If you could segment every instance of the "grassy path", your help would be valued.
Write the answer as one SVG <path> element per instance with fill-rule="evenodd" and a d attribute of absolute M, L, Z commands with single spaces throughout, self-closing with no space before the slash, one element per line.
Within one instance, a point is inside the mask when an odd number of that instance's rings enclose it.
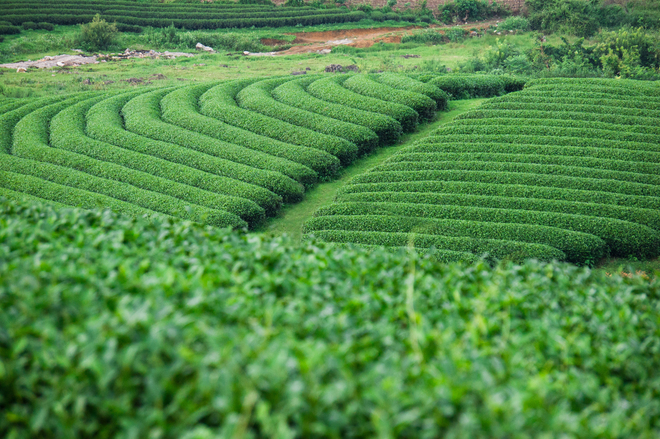
<path fill-rule="evenodd" d="M 306 193 L 305 198 L 302 202 L 292 205 L 285 206 L 277 217 L 269 219 L 266 224 L 259 229 L 260 232 L 265 232 L 276 235 L 287 234 L 296 240 L 300 240 L 302 224 L 319 208 L 332 202 L 337 191 L 352 178 L 379 164 L 394 154 L 418 140 L 429 135 L 433 130 L 451 121 L 454 117 L 478 106 L 485 99 L 473 99 L 452 102 L 450 111 L 438 114 L 437 120 L 420 126 L 416 132 L 403 136 L 398 144 L 379 149 L 372 154 L 357 161 L 347 168 L 341 171 L 335 180 L 325 183 L 321 183 Z"/>

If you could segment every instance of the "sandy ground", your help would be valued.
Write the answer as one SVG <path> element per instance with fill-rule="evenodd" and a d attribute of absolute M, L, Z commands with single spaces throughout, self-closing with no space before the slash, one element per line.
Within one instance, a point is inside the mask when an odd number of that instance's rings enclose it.
<path fill-rule="evenodd" d="M 267 52 L 269 56 L 280 55 L 291 55 L 315 52 L 324 53 L 329 53 L 333 46 L 344 45 L 360 48 L 367 48 L 378 42 L 391 43 L 400 43 L 403 36 L 411 33 L 415 30 L 422 29 L 418 26 L 411 26 L 403 28 L 395 28 L 387 27 L 372 29 L 354 29 L 318 32 L 304 32 L 288 34 L 296 37 L 293 43 L 297 45 L 286 50 L 277 52 Z M 465 29 L 477 28 L 483 29 L 495 24 L 499 21 L 497 20 L 482 21 L 459 26 Z M 264 39 L 261 43 L 273 46 L 286 44 L 286 41 L 270 39 Z M 429 28 L 446 29 L 456 26 L 433 25 Z"/>

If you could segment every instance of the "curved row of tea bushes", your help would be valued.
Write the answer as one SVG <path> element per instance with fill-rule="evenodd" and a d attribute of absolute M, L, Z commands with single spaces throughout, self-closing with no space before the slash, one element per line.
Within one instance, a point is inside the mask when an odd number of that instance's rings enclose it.
<path fill-rule="evenodd" d="M 623 94 L 660 97 L 660 87 L 657 83 L 649 81 L 621 80 L 612 81 L 595 78 L 545 78 L 532 80 L 527 83 L 527 88 L 546 88 L 553 87 L 561 92 L 561 90 L 586 89 L 591 90 L 602 91 L 613 94 Z"/>
<path fill-rule="evenodd" d="M 630 116 L 615 114 L 602 114 L 566 111 L 549 111 L 535 110 L 531 105 L 529 109 L 515 110 L 481 108 L 472 110 L 457 117 L 457 119 L 469 118 L 484 119 L 496 117 L 525 119 L 526 118 L 582 122 L 592 122 L 618 125 L 620 130 L 625 131 L 635 131 L 639 130 L 644 133 L 646 129 L 657 129 L 657 119 L 648 117 Z"/>
<path fill-rule="evenodd" d="M 407 106 L 415 110 L 419 114 L 421 119 L 431 120 L 435 115 L 437 107 L 435 101 L 427 96 L 422 94 L 409 91 L 395 89 L 387 85 L 375 81 L 366 75 L 354 75 L 343 81 L 343 86 L 352 91 L 362 95 L 396 103 Z"/>
<path fill-rule="evenodd" d="M 341 138 L 357 146 L 356 155 L 362 155 L 371 151 L 378 145 L 378 136 L 372 131 L 365 127 L 341 121 L 287 105 L 275 100 L 271 92 L 278 86 L 291 80 L 290 76 L 259 81 L 247 86 L 236 95 L 236 100 L 240 107 L 259 113 L 330 136 Z M 340 160 L 344 163 L 349 163 L 356 157 L 340 156 Z"/>
<path fill-rule="evenodd" d="M 126 130 L 120 112 L 124 105 L 132 98 L 149 90 L 127 93 L 101 101 L 92 107 L 86 115 L 87 133 L 90 137 L 121 148 L 121 156 L 130 157 L 132 165 L 144 171 L 157 172 L 167 172 L 178 176 L 179 181 L 212 192 L 253 201 L 264 209 L 269 216 L 276 215 L 282 205 L 282 198 L 273 192 L 261 187 L 223 176 L 222 169 L 224 162 L 217 158 L 174 144 L 150 139 Z"/>
<path fill-rule="evenodd" d="M 607 244 L 594 235 L 546 226 L 522 224 L 513 224 L 447 219 L 421 218 L 370 214 L 368 215 L 335 215 L 315 217 L 306 222 L 303 231 L 308 234 L 318 231 L 336 230 L 345 231 L 380 232 L 402 234 L 410 234 L 408 239 L 415 239 L 413 235 L 420 234 L 469 238 L 481 240 L 500 240 L 533 244 L 540 244 L 559 250 L 552 252 L 556 255 L 564 253 L 569 262 L 584 263 L 594 256 L 603 256 L 607 254 Z M 390 246 L 391 242 L 379 244 Z M 455 248 L 446 248 L 450 250 L 458 250 Z"/>
<path fill-rule="evenodd" d="M 381 146 L 395 143 L 399 138 L 402 132 L 401 124 L 394 119 L 386 115 L 370 111 L 361 110 L 319 99 L 309 93 L 306 89 L 310 84 L 320 79 L 313 77 L 311 78 L 303 78 L 286 82 L 273 89 L 272 95 L 277 100 L 288 105 L 346 122 L 363 126 L 374 132 L 378 137 Z"/>
<path fill-rule="evenodd" d="M 403 131 L 408 132 L 414 131 L 418 124 L 418 112 L 407 106 L 392 102 L 387 102 L 359 94 L 345 88 L 341 84 L 348 78 L 343 76 L 320 79 L 314 82 L 307 87 L 307 91 L 316 98 L 326 101 L 365 111 L 377 112 L 390 117 L 396 120 L 401 124 Z"/>
<path fill-rule="evenodd" d="M 493 124 L 541 126 L 569 128 L 584 128 L 596 130 L 614 131 L 618 133 L 634 133 L 660 136 L 660 126 L 648 125 L 643 124 L 644 121 L 654 120 L 651 118 L 630 118 L 637 120 L 630 121 L 635 124 L 623 125 L 617 123 L 596 121 L 597 120 L 587 121 L 565 116 L 565 118 L 557 117 L 552 116 L 558 113 L 545 113 L 546 117 L 533 117 L 540 113 L 544 112 L 506 111 L 479 110 L 481 111 L 468 112 L 460 115 L 454 120 L 456 124 L 461 124 L 466 123 L 461 121 L 469 119 L 480 119 L 484 125 Z M 634 123 L 638 121 L 642 123 Z M 650 138 L 652 142 L 655 140 Z"/>
<path fill-rule="evenodd" d="M 290 76 L 284 78 L 266 79 L 247 86 L 236 95 L 236 101 L 240 107 L 272 117 L 316 132 L 346 140 L 357 147 L 355 154 L 361 155 L 374 149 L 378 144 L 378 135 L 367 128 L 350 123 L 344 122 L 287 105 L 275 100 L 271 94 L 274 88 L 290 80 Z M 338 156 L 342 163 L 348 164 L 357 157 L 352 155 Z"/>
<path fill-rule="evenodd" d="M 71 168 L 75 168 L 99 177 L 124 182 L 136 187 L 163 194 L 212 209 L 220 209 L 235 214 L 251 225 L 257 225 L 265 219 L 265 211 L 253 202 L 248 200 L 214 193 L 180 182 L 181 178 L 177 170 L 172 170 L 164 161 L 152 158 L 145 163 L 144 157 L 131 151 L 122 150 L 114 145 L 99 141 L 88 137 L 85 132 L 85 113 L 103 97 L 86 100 L 60 111 L 50 122 L 50 145 L 55 148 L 59 148 L 76 153 L 74 161 L 67 163 Z M 89 161 L 83 158 L 90 157 Z"/>
<path fill-rule="evenodd" d="M 497 96 L 517 91 L 522 90 L 528 80 L 523 78 L 508 76 L 482 75 L 442 75 L 432 77 L 427 81 L 423 81 L 438 88 L 448 94 L 451 99 L 487 98 Z"/>
<path fill-rule="evenodd" d="M 346 140 L 316 132 L 290 123 L 239 107 L 234 98 L 242 89 L 256 80 L 246 80 L 230 81 L 211 88 L 200 97 L 200 110 L 202 114 L 219 120 L 223 122 L 257 134 L 273 138 L 282 142 L 314 148 L 324 151 L 340 159 L 343 165 L 353 161 L 357 155 L 357 146 Z"/>
<path fill-rule="evenodd" d="M 61 102 L 43 107 L 23 117 L 14 128 L 11 154 L 15 157 L 57 165 L 66 173 L 76 170 L 80 172 L 74 180 L 65 176 L 67 182 L 75 187 L 119 199 L 144 208 L 169 215 L 222 227 L 244 227 L 248 225 L 238 217 L 228 212 L 197 205 L 157 192 L 143 189 L 124 182 L 97 176 L 109 167 L 103 163 L 85 156 L 65 150 L 49 146 L 48 130 L 51 119 L 60 111 L 84 99 L 84 94 Z"/>
<path fill-rule="evenodd" d="M 638 253 L 645 257 L 652 257 L 660 246 L 660 236 L 655 229 L 642 225 L 611 218 L 594 217 L 590 215 L 582 215 L 542 211 L 465 206 L 433 205 L 414 203 L 385 203 L 343 202 L 319 210 L 316 216 L 347 215 L 384 215 L 423 218 L 474 221 L 493 223 L 509 223 L 547 226 L 584 233 L 598 237 L 604 241 L 615 254 L 629 254 Z M 573 262 L 583 262 L 587 260 L 604 256 L 604 251 L 595 253 L 589 245 L 579 251 L 565 247 L 561 248 Z"/>
<path fill-rule="evenodd" d="M 160 100 L 169 90 L 158 90 L 140 95 L 132 99 L 123 107 L 122 112 L 127 130 L 158 140 L 179 144 L 184 147 L 216 157 L 224 161 L 223 172 L 225 176 L 263 187 L 283 197 L 285 201 L 294 202 L 302 199 L 303 187 L 289 176 L 292 175 L 299 180 L 305 181 L 306 176 L 312 179 L 314 175 L 312 170 L 296 163 L 251 150 L 206 136 L 163 122 L 160 117 Z"/>
<path fill-rule="evenodd" d="M 462 236 L 452 236 L 432 235 L 421 233 L 391 233 L 364 231 L 340 230 L 315 230 L 304 235 L 303 238 L 308 240 L 313 238 L 332 243 L 346 243 L 363 244 L 369 247 L 400 247 L 413 246 L 420 249 L 429 249 L 454 252 L 456 257 L 463 259 L 464 254 L 467 260 L 472 260 L 474 256 L 501 259 L 506 258 L 521 261 L 528 258 L 563 261 L 566 257 L 564 253 L 551 246 L 506 240 L 473 238 Z"/>
<path fill-rule="evenodd" d="M 434 100 L 438 111 L 443 111 L 447 109 L 449 98 L 448 94 L 434 85 L 421 82 L 403 74 L 389 73 L 384 73 L 370 76 L 378 82 L 396 89 L 413 92 L 425 95 Z"/>
<path fill-rule="evenodd" d="M 338 170 L 340 163 L 337 158 L 323 151 L 317 149 L 286 143 L 239 128 L 201 114 L 198 109 L 198 101 L 201 95 L 216 84 L 206 84 L 179 88 L 167 94 L 161 101 L 162 116 L 164 120 L 180 126 L 189 130 L 258 151 L 295 162 L 314 170 L 319 176 L 326 177 L 334 175 Z"/>
<path fill-rule="evenodd" d="M 490 195 L 475 195 L 468 193 L 461 193 L 460 188 L 453 188 L 453 192 L 448 193 L 438 192 L 355 192 L 343 193 L 337 196 L 336 200 L 345 203 L 416 203 L 424 205 L 469 206 L 478 206 L 486 208 L 517 210 L 526 210 L 542 212 L 553 212 L 583 216 L 593 216 L 603 218 L 611 218 L 643 225 L 660 231 L 660 212 L 651 208 L 631 207 L 607 204 L 598 204 L 598 197 L 591 202 L 582 202 L 551 199 L 524 198 L 516 197 L 514 192 L 507 192 L 508 196 Z"/>
<path fill-rule="evenodd" d="M 196 29 L 239 28 L 268 26 L 272 27 L 351 22 L 358 21 L 368 16 L 362 11 L 351 11 L 345 8 L 323 9 L 308 7 L 277 7 L 265 5 L 247 4 L 225 5 L 221 7 L 204 4 L 170 5 L 155 4 L 146 6 L 133 3 L 111 2 L 106 1 L 46 3 L 34 0 L 26 0 L 22 2 L 0 3 L 0 14 L 4 20 L 18 26 L 26 22 L 40 22 L 67 25 L 89 22 L 97 14 L 101 14 L 104 19 L 124 25 L 164 27 L 173 25 L 179 28 Z"/>
<path fill-rule="evenodd" d="M 660 255 L 660 137 L 657 130 L 660 126 L 653 109 L 654 86 L 632 82 L 551 80 L 535 82 L 519 92 L 490 101 L 393 156 L 375 168 L 354 178 L 337 193 L 335 203 L 318 211 L 306 226 L 306 232 L 333 230 L 329 241 L 392 245 L 389 236 L 424 234 L 442 236 L 463 233 L 475 238 L 494 238 L 545 244 L 564 252 L 568 261 L 590 265 L 604 256 L 652 258 Z M 636 90 L 626 99 L 624 94 L 613 93 L 614 98 L 600 96 L 596 99 L 569 96 L 577 83 L 587 92 L 592 84 L 604 95 L 609 85 L 616 90 Z M 379 232 L 367 240 L 336 232 Z M 603 105 L 625 100 L 625 105 L 607 107 Z M 635 96 L 649 97 L 635 104 Z M 535 92 L 537 86 L 546 88 L 543 93 Z M 566 97 L 561 97 L 565 87 L 570 88 Z M 581 111 L 586 117 L 572 118 Z M 543 228 L 553 228 L 554 236 Z"/>

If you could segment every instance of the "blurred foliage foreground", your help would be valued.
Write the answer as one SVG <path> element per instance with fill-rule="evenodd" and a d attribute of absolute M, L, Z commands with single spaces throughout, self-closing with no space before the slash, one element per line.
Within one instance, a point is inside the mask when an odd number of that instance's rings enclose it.
<path fill-rule="evenodd" d="M 370 249 L 335 248 L 309 242 L 297 247 L 285 239 L 242 234 L 171 220 L 128 219 L 105 211 L 60 210 L 39 205 L 0 201 L 0 436 L 55 438 L 385 437 L 582 437 L 657 437 L 660 432 L 660 282 L 636 277 L 612 276 L 568 265 L 529 262 L 522 265 L 441 264 L 428 257 Z"/>

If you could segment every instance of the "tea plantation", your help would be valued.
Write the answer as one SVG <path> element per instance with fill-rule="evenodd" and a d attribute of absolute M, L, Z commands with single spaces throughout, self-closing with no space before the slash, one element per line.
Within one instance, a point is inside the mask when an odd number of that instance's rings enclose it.
<path fill-rule="evenodd" d="M 589 264 L 609 256 L 620 257 L 655 258 L 660 251 L 660 85 L 636 81 L 589 79 L 548 79 L 528 82 L 524 90 L 492 99 L 477 109 L 464 114 L 426 138 L 403 150 L 342 188 L 335 203 L 321 209 L 305 224 L 305 232 L 325 241 L 394 247 L 413 246 L 434 252 L 446 260 L 469 259 L 471 255 L 520 260 L 531 257 L 543 260 L 563 260 L 579 264 Z M 496 95 L 484 78 L 441 77 L 424 79 L 455 97 L 473 95 Z M 367 82 L 368 78 L 356 77 L 346 81 Z"/>
<path fill-rule="evenodd" d="M 404 130 L 413 131 L 418 123 L 433 116 L 436 109 L 446 108 L 448 95 L 438 88 L 400 75 L 373 76 L 361 75 L 331 77 L 319 75 L 295 79 L 290 76 L 160 88 L 144 88 L 138 91 L 88 92 L 31 100 L 8 100 L 0 102 L 0 193 L 7 197 L 18 198 L 17 192 L 61 204 L 86 208 L 107 207 L 124 214 L 175 217 L 220 227 L 255 228 L 268 216 L 275 216 L 284 204 L 300 201 L 307 187 L 335 175 L 338 170 L 378 147 L 396 142 Z M 410 84 L 431 96 L 403 89 Z M 326 93 L 333 94 L 333 100 L 325 100 Z M 402 85 L 396 83 L 397 78 L 406 82 Z"/>
<path fill-rule="evenodd" d="M 338 248 L 312 242 L 299 246 L 286 239 L 243 234 L 165 218 L 130 218 L 99 210 L 56 209 L 42 205 L 0 201 L 0 436 L 11 438 L 133 438 L 327 437 L 514 438 L 549 437 L 586 438 L 654 438 L 660 433 L 660 290 L 659 281 L 612 276 L 571 265 L 530 262 L 491 267 L 484 262 L 444 264 L 434 258 L 380 249 Z"/>

